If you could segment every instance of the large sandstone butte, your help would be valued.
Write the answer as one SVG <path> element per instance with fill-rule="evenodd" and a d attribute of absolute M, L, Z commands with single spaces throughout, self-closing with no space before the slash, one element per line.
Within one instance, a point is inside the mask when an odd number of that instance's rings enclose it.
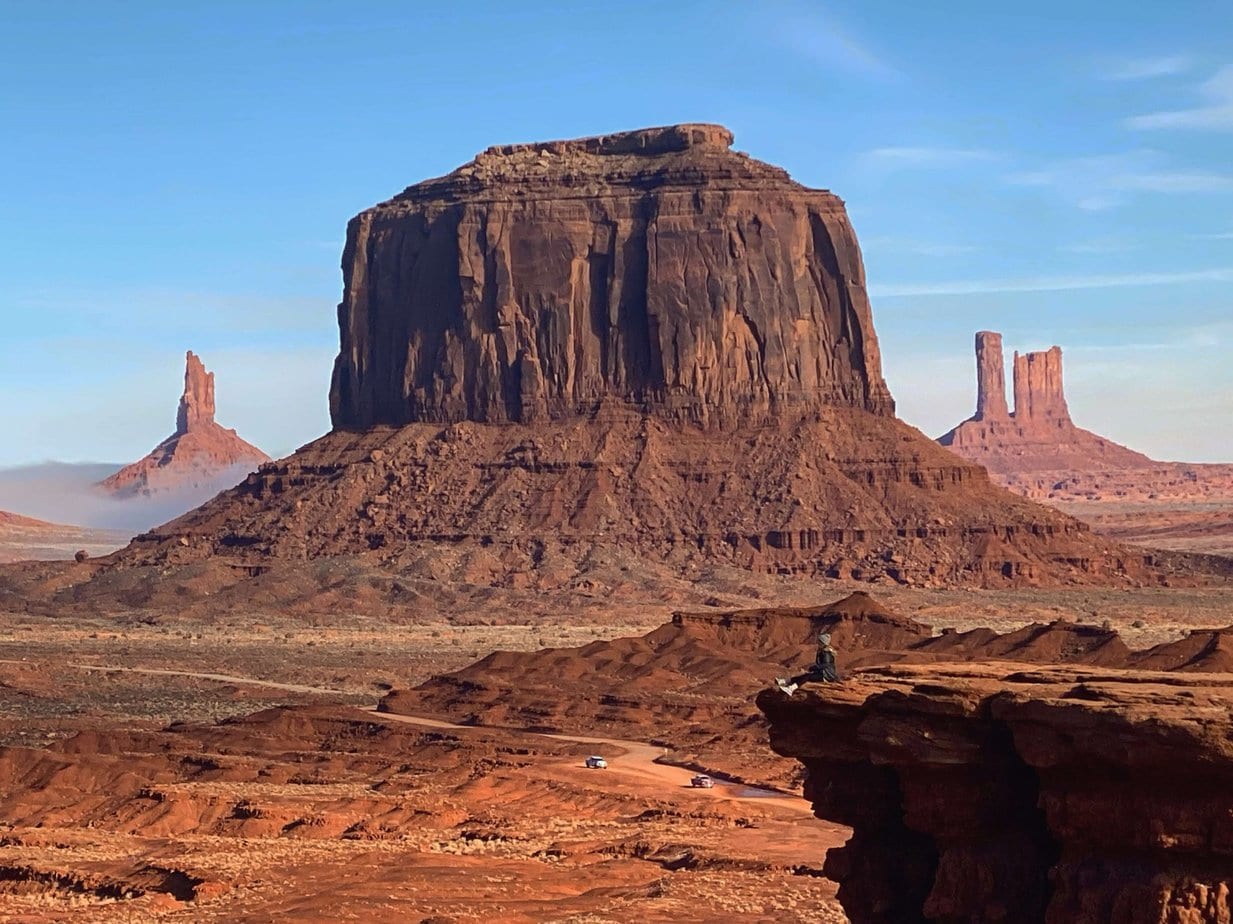
<path fill-rule="evenodd" d="M 341 346 L 330 395 L 335 428 L 356 429 L 423 422 L 527 423 L 588 418 L 612 401 L 675 423 L 754 423 L 837 405 L 890 416 L 894 407 L 882 376 L 859 250 L 841 201 L 829 192 L 803 188 L 781 170 L 730 150 L 732 134 L 718 125 L 682 125 L 571 141 L 493 147 L 446 177 L 421 183 L 352 219 L 343 256 L 344 294 L 339 311 Z"/>
<path fill-rule="evenodd" d="M 1007 409 L 1001 334 L 983 330 L 975 335 L 978 383 L 976 413 L 940 438 L 937 442 L 998 475 L 1016 475 L 1037 471 L 1145 468 L 1154 464 L 1150 458 L 1074 425 L 1064 396 L 1061 347 L 1055 346 L 1044 352 L 1014 353 L 1013 372 L 1014 411 Z"/>
<path fill-rule="evenodd" d="M 271 459 L 264 452 L 240 438 L 233 429 L 226 429 L 215 422 L 214 374 L 207 372 L 201 360 L 189 350 L 186 355 L 185 386 L 178 407 L 175 432 L 156 447 L 150 454 L 118 471 L 100 483 L 100 487 L 119 496 L 145 495 L 201 487 L 228 475 L 237 477 Z"/>
<path fill-rule="evenodd" d="M 767 689 L 757 702 L 770 721 L 771 746 L 780 754 L 801 760 L 807 771 L 805 792 L 817 815 L 853 827 L 845 848 L 829 851 L 823 871 L 840 883 L 839 898 L 852 924 L 999 922 L 1009 924 L 1223 924 L 1233 918 L 1233 722 L 1233 679 L 1227 674 L 1185 674 L 1067 666 L 1041 667 L 996 663 L 901 665 L 866 670 L 844 683 L 815 686 L 791 698 Z"/>
<path fill-rule="evenodd" d="M 383 605 L 403 611 L 421 605 L 399 593 L 406 577 L 551 591 L 567 586 L 607 595 L 649 569 L 698 582 L 724 565 L 774 574 L 893 580 L 926 585 L 1135 581 L 1154 577 L 1143 558 L 1093 536 L 1077 521 L 993 487 L 986 474 L 897 420 L 882 376 L 859 248 L 840 198 L 793 182 L 783 171 L 730 149 L 731 134 L 719 126 L 683 125 L 578 140 L 491 148 L 451 174 L 413 186 L 351 221 L 343 256 L 344 293 L 338 312 L 341 340 L 330 396 L 334 430 L 188 514 L 143 535 L 104 568 L 156 567 L 163 583 L 174 568 L 227 567 L 234 581 L 254 577 L 273 595 L 291 569 L 325 575 L 305 560 L 378 563 L 389 573 Z M 78 600 L 90 590 L 77 584 L 63 592 Z"/>

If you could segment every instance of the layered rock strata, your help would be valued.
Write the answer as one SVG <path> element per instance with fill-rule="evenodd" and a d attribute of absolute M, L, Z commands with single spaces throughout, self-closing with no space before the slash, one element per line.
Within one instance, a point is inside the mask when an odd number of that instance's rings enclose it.
<path fill-rule="evenodd" d="M 1227 675 L 1175 674 L 1068 667 L 1036 668 L 993 663 L 886 667 L 865 671 L 843 684 L 815 687 L 788 699 L 777 691 L 763 691 L 757 702 L 770 721 L 772 748 L 807 767 L 806 793 L 818 815 L 854 828 L 846 847 L 829 851 L 824 870 L 840 884 L 839 897 L 853 924 L 904 924 L 908 922 L 1000 922 L 1021 924 L 1216 924 L 1233 918 L 1233 729 L 1233 680 Z"/>
<path fill-rule="evenodd" d="M 105 567 L 189 568 L 207 559 L 250 577 L 305 560 L 360 556 L 400 575 L 547 590 L 586 585 L 602 570 L 604 593 L 631 564 L 662 569 L 656 583 L 727 565 L 777 574 L 941 584 L 1041 584 L 1158 581 L 1154 563 L 1092 536 L 1078 521 L 1009 496 L 984 474 L 897 420 L 881 372 L 858 244 L 838 197 L 794 183 L 784 171 L 730 150 L 731 134 L 717 126 L 685 125 L 570 141 L 494 147 L 447 176 L 419 184 L 352 220 L 343 257 L 344 294 L 339 308 L 340 346 L 330 393 L 334 430 L 196 510 L 143 535 Z"/>
<path fill-rule="evenodd" d="M 781 170 L 730 150 L 732 134 L 717 125 L 679 125 L 579 140 L 493 147 L 446 177 L 418 184 L 350 221 L 343 258 L 344 292 L 339 311 L 341 342 L 330 395 L 334 427 L 344 430 L 429 421 L 529 422 L 590 416 L 602 402 L 614 400 L 671 421 L 732 424 L 839 404 L 889 416 L 894 408 L 881 371 L 859 247 L 841 201 L 829 192 L 804 188 Z"/>
<path fill-rule="evenodd" d="M 228 478 L 237 478 L 271 459 L 264 452 L 240 438 L 234 429 L 226 429 L 215 422 L 215 398 L 214 377 L 195 354 L 190 351 L 186 355 L 184 389 L 177 410 L 176 430 L 147 456 L 123 468 L 100 483 L 100 488 L 119 496 L 145 495 L 199 488 L 224 479 L 216 488 L 224 487 Z"/>
<path fill-rule="evenodd" d="M 1046 351 L 1013 354 L 1014 411 L 1006 406 L 1001 334 L 984 330 L 976 334 L 977 406 L 973 416 L 939 438 L 937 442 L 1004 479 L 1038 471 L 1142 468 L 1154 464 L 1150 458 L 1073 424 L 1064 393 L 1061 347 L 1055 346 Z"/>

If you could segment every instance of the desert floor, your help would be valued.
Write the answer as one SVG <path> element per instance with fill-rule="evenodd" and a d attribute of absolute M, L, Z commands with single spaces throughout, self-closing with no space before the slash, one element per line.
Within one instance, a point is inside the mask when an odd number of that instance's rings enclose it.
<path fill-rule="evenodd" d="M 426 614 L 423 624 L 397 625 L 345 614 L 313 623 L 269 616 L 186 621 L 176 617 L 52 618 L 0 615 L 0 920 L 145 920 L 580 921 L 843 921 L 832 883 L 819 875 L 826 850 L 844 843 L 846 830 L 813 817 L 802 799 L 727 785 L 695 791 L 668 749 L 640 744 L 553 737 L 518 729 L 439 727 L 371 711 L 383 694 L 469 663 L 495 649 L 534 650 L 644 633 L 669 618 L 668 607 L 649 605 L 642 611 L 623 606 L 621 621 L 574 623 L 564 616 L 535 625 L 455 625 Z M 1137 648 L 1178 637 L 1190 628 L 1233 623 L 1227 590 L 916 591 L 887 586 L 868 588 L 891 608 L 936 626 L 1007 628 L 1061 617 L 1113 625 Z M 790 596 L 801 602 L 829 602 L 857 585 L 794 584 Z M 596 751 L 612 762 L 607 771 L 585 770 L 583 759 Z"/>

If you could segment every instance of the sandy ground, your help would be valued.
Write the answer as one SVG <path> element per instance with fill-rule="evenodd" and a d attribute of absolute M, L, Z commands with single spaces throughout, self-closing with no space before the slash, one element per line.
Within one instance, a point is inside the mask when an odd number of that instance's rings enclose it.
<path fill-rule="evenodd" d="M 387 921 L 843 921 L 831 883 L 819 875 L 825 852 L 846 840 L 845 830 L 813 818 L 801 801 L 725 785 L 703 791 L 688 787 L 689 770 L 663 763 L 664 747 L 604 736 L 549 736 L 508 729 L 456 728 L 371 712 L 382 696 L 501 649 L 530 651 L 645 633 L 669 616 L 666 604 L 628 612 L 607 623 L 461 626 L 430 619 L 421 625 L 390 625 L 348 614 L 316 622 L 270 617 L 183 620 L 171 616 L 50 618 L 0 613 L 0 920 Z M 1063 617 L 1118 627 L 1135 648 L 1178 637 L 1194 627 L 1233 624 L 1233 600 L 1226 589 L 927 591 L 868 586 L 890 608 L 938 627 L 1013 626 Z M 847 585 L 800 583 L 801 603 L 828 601 L 846 593 Z M 611 760 L 607 771 L 586 770 L 582 760 L 594 751 Z"/>
<path fill-rule="evenodd" d="M 474 651 L 511 642 L 537 648 L 541 631 L 525 627 L 424 627 L 395 630 L 251 626 L 226 636 L 205 625 L 164 635 L 156 625 L 32 624 L 22 617 L 0 629 L 0 812 L 0 921 L 60 920 L 549 921 L 844 921 L 831 884 L 819 872 L 826 850 L 846 840 L 846 830 L 814 818 L 802 799 L 723 783 L 710 791 L 689 787 L 690 770 L 657 763 L 664 749 L 633 741 L 470 728 L 371 711 L 387 684 L 471 661 Z M 562 627 L 549 633 L 553 641 L 583 643 L 597 637 L 592 628 Z M 596 751 L 611 761 L 605 771 L 586 770 L 583 759 Z M 613 626 L 601 634 L 646 630 Z"/>

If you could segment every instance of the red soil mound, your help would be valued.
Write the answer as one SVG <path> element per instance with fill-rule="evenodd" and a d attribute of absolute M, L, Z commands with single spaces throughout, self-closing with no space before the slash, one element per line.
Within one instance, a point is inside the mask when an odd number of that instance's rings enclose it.
<path fill-rule="evenodd" d="M 1233 673 L 1233 626 L 1221 629 L 1193 630 L 1183 639 L 1159 645 L 1137 655 L 1133 663 L 1146 670 L 1189 671 L 1220 673 Z"/>
<path fill-rule="evenodd" d="M 751 778 L 781 784 L 791 779 L 796 768 L 761 758 L 765 727 L 750 700 L 776 676 L 798 672 L 813 660 L 818 631 L 827 630 L 837 651 L 841 675 L 868 666 L 893 662 L 984 661 L 993 660 L 1114 667 L 1136 667 L 1140 656 L 1130 650 L 1115 631 L 1060 620 L 1047 625 L 1033 624 L 1004 635 L 985 629 L 934 636 L 930 627 L 890 612 L 866 593 L 858 593 L 825 606 L 675 614 L 672 621 L 643 636 L 596 642 L 583 647 L 532 652 L 497 652 L 455 673 L 439 676 L 414 689 L 392 691 L 379 708 L 397 713 L 437 715 L 464 722 L 520 726 L 659 741 L 703 755 Z M 1184 661 L 1181 653 L 1164 652 L 1156 660 Z"/>

